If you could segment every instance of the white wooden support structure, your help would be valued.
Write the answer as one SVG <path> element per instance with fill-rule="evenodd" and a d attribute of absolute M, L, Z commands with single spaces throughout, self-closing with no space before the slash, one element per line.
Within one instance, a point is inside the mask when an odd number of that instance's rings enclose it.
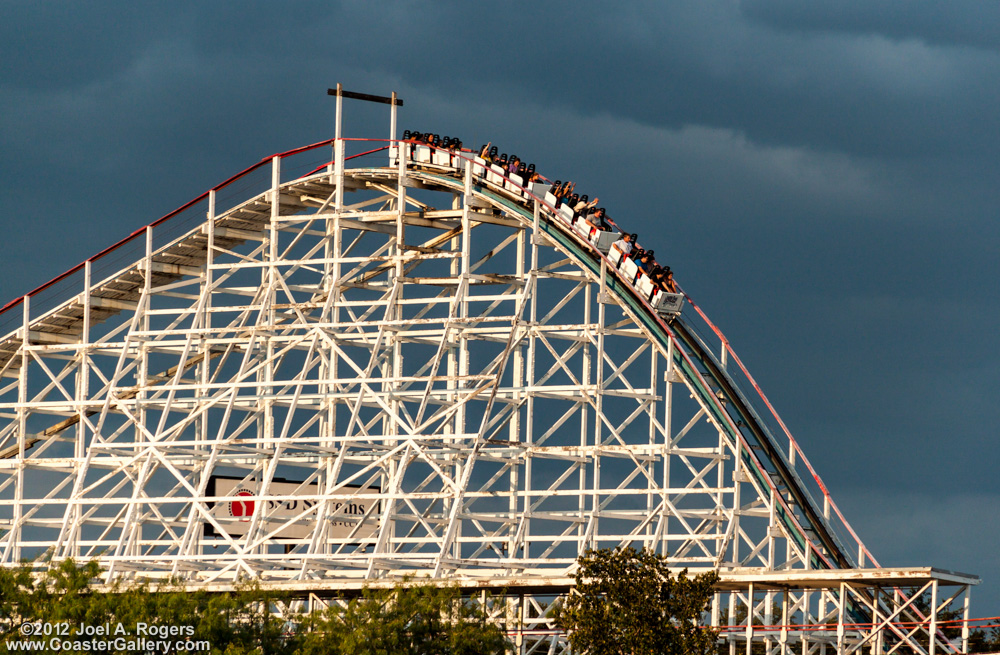
<path fill-rule="evenodd" d="M 952 603 L 965 603 L 975 578 L 930 569 L 864 569 L 873 559 L 841 516 L 818 476 L 724 338 L 694 304 L 662 317 L 595 245 L 571 229 L 547 202 L 481 179 L 470 157 L 463 168 L 414 162 L 401 147 L 395 165 L 386 167 L 384 154 L 355 158 L 346 146 L 375 150 L 387 143 L 343 139 L 339 86 L 335 139 L 274 157 L 267 180 L 254 181 L 264 167 L 212 192 L 0 313 L 0 566 L 51 550 L 54 558 L 97 559 L 106 580 L 175 579 L 190 587 L 224 591 L 244 577 L 300 594 L 306 606 L 362 586 L 419 578 L 459 584 L 473 596 L 506 588 L 512 595 L 490 611 L 511 630 L 519 652 L 564 652 L 547 612 L 587 549 L 632 545 L 666 553 L 673 566 L 723 575 L 709 613 L 731 655 L 764 643 L 773 653 L 888 652 L 905 647 L 929 654 L 961 652 L 968 639 L 968 628 L 953 632 L 937 618 Z M 292 179 L 300 160 L 330 145 L 331 165 Z M 908 599 L 907 589 L 925 587 L 932 599 L 924 617 Z M 393 94 L 390 133 L 395 136 L 397 98 Z"/>

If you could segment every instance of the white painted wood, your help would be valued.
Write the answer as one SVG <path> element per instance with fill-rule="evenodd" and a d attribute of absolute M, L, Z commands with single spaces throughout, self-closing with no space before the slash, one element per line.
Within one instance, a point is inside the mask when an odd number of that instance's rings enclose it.
<path fill-rule="evenodd" d="M 622 282 L 632 282 L 636 265 L 611 247 L 607 261 L 599 255 L 619 235 L 598 231 L 588 243 L 570 236 L 565 211 L 480 186 L 477 170 L 407 171 L 405 159 L 386 169 L 346 169 L 340 140 L 334 171 L 282 183 L 283 159 L 274 159 L 270 184 L 217 210 L 213 191 L 205 221 L 150 228 L 131 259 L 89 261 L 64 298 L 24 300 L 19 328 L 0 343 L 0 488 L 0 566 L 52 548 L 55 557 L 97 558 L 106 578 L 179 578 L 190 587 L 221 589 L 245 574 L 275 588 L 342 589 L 418 575 L 487 589 L 514 581 L 529 592 L 518 602 L 538 604 L 530 590 L 569 580 L 577 555 L 587 548 L 633 543 L 668 553 L 672 564 L 697 570 L 723 569 L 712 616 L 748 599 L 760 618 L 763 594 L 788 587 L 782 612 L 824 626 L 833 607 L 835 623 L 821 630 L 780 632 L 780 649 L 851 648 L 880 638 L 863 628 L 844 629 L 846 596 L 862 607 L 871 585 L 972 585 L 976 579 L 934 570 L 824 570 L 810 560 L 826 548 L 804 529 L 805 549 L 778 519 L 784 513 L 800 520 L 775 482 L 752 468 L 757 455 L 726 422 L 732 399 L 694 395 L 708 376 Z M 213 493 L 212 474 L 254 481 L 246 496 Z M 336 524 L 339 508 L 363 498 L 373 500 L 356 520 L 364 532 Z M 875 610 L 880 617 L 904 616 L 906 599 L 883 593 Z M 683 295 L 655 294 L 653 304 L 670 318 L 683 308 Z M 726 636 L 731 649 L 762 636 L 749 624 Z M 254 506 L 241 530 L 226 532 L 227 511 Z M 643 276 L 636 287 L 647 298 L 652 284 Z M 281 515 L 263 515 L 269 503 L 283 505 Z M 287 479 L 302 482 L 302 490 L 286 494 Z"/>

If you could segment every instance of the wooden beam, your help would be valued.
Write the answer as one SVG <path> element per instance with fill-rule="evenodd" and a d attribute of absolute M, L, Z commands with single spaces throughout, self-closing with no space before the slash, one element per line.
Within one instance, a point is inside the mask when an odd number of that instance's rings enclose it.
<path fill-rule="evenodd" d="M 58 334 L 31 330 L 29 333 L 29 342 L 34 343 L 75 344 L 80 342 L 80 335 Z"/>
<path fill-rule="evenodd" d="M 393 101 L 393 97 L 388 97 L 347 91 L 340 88 L 339 96 L 343 98 L 347 98 L 392 105 Z M 328 88 L 327 94 L 333 96 L 338 96 L 338 89 L 332 88 Z M 396 97 L 395 102 L 395 106 L 403 106 L 403 99 Z"/>
<path fill-rule="evenodd" d="M 91 307 L 130 311 L 135 311 L 138 307 L 138 303 L 123 300 L 107 298 L 92 295 L 90 299 Z"/>
<path fill-rule="evenodd" d="M 264 237 L 262 233 L 255 232 L 233 228 L 217 226 L 215 229 L 215 235 L 242 240 L 248 240 L 263 241 Z M 202 226 L 202 232 L 207 234 L 207 226 Z"/>
<path fill-rule="evenodd" d="M 153 261 L 150 267 L 152 272 L 164 273 L 169 275 L 199 277 L 203 274 L 203 268 L 183 266 L 163 263 Z"/>

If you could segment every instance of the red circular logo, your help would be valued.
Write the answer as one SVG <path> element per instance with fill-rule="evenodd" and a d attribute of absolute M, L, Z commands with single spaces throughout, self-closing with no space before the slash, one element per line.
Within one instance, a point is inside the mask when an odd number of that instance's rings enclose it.
<path fill-rule="evenodd" d="M 229 505 L 231 516 L 241 518 L 244 520 L 250 520 L 254 512 L 255 506 L 255 501 L 251 500 L 242 499 L 231 501 Z M 233 494 L 238 498 L 252 497 L 254 494 L 250 491 L 242 489 Z"/>

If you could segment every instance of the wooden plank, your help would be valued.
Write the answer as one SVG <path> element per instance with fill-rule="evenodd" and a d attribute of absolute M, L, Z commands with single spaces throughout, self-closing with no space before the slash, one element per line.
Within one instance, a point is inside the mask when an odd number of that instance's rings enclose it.
<path fill-rule="evenodd" d="M 158 257 L 153 261 L 160 261 L 163 263 L 179 265 L 198 266 L 204 264 L 206 260 L 206 256 L 197 257 L 187 256 L 180 254 L 176 254 L 169 251 L 156 256 Z"/>
<path fill-rule="evenodd" d="M 388 97 L 347 91 L 340 88 L 339 96 L 343 98 L 347 98 L 392 105 L 394 101 L 392 97 Z M 338 96 L 338 89 L 328 89 L 328 95 L 334 96 Z M 398 106 L 403 106 L 403 99 L 396 97 L 394 103 Z"/>
<path fill-rule="evenodd" d="M 183 276 L 200 277 L 203 273 L 203 269 L 199 268 L 169 264 L 155 261 L 151 263 L 151 270 L 155 272 L 165 273 L 177 276 Z"/>
<path fill-rule="evenodd" d="M 311 205 L 303 201 L 300 196 L 295 195 L 285 192 L 279 193 L 279 201 L 281 205 L 296 205 L 301 208 L 309 208 Z"/>
<path fill-rule="evenodd" d="M 80 342 L 80 335 L 72 336 L 74 335 L 57 334 L 32 330 L 29 333 L 29 339 L 31 343 L 75 344 Z"/>
<path fill-rule="evenodd" d="M 233 228 L 216 226 L 215 233 L 218 236 L 228 237 L 246 241 L 246 240 L 263 241 L 265 237 L 261 233 Z M 207 234 L 208 229 L 207 225 L 202 227 L 202 232 Z"/>
<path fill-rule="evenodd" d="M 474 212 L 470 212 L 470 218 L 475 221 L 481 223 L 486 223 L 500 225 L 510 227 L 524 227 L 520 220 L 507 217 L 503 215 L 496 215 Z"/>
<path fill-rule="evenodd" d="M 91 307 L 95 307 L 118 310 L 135 311 L 138 307 L 138 303 L 96 296 L 91 296 L 90 300 L 91 304 Z"/>
<path fill-rule="evenodd" d="M 42 321 L 32 325 L 35 329 L 46 333 L 59 334 L 66 334 L 79 333 L 77 329 L 80 321 L 69 318 L 65 318 L 57 314 L 48 316 Z"/>

